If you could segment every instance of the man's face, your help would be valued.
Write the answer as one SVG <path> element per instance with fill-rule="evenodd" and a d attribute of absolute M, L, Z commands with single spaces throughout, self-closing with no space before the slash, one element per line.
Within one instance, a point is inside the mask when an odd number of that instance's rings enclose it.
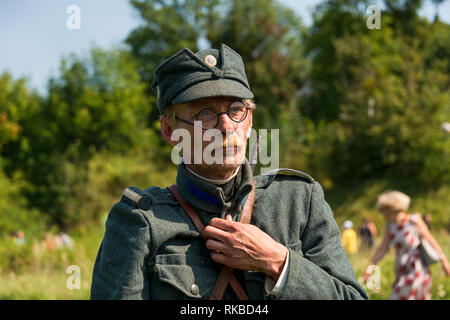
<path fill-rule="evenodd" d="M 228 171 L 235 168 L 245 160 L 247 141 L 252 124 L 252 109 L 249 109 L 247 115 L 243 121 L 238 123 L 229 118 L 227 113 L 230 105 L 234 102 L 238 101 L 242 102 L 242 99 L 230 97 L 217 97 L 215 98 L 207 98 L 176 106 L 176 114 L 178 118 L 191 122 L 196 121 L 197 115 L 205 109 L 211 109 L 217 114 L 226 112 L 219 115 L 216 130 L 221 133 L 220 139 L 211 138 L 205 138 L 209 130 L 202 130 L 182 121 L 178 120 L 175 121 L 176 128 L 171 128 L 174 130 L 178 128 L 182 128 L 188 130 L 191 135 L 191 156 L 193 159 L 194 151 L 194 140 L 199 138 L 194 136 L 194 129 L 197 135 L 201 132 L 202 159 L 202 163 L 197 165 L 207 170 L 224 171 Z M 204 157 L 209 154 L 219 161 L 212 164 L 206 164 Z M 217 147 L 215 149 L 209 148 L 210 152 L 203 152 L 210 143 Z M 215 150 L 222 149 L 222 156 L 216 157 Z"/>

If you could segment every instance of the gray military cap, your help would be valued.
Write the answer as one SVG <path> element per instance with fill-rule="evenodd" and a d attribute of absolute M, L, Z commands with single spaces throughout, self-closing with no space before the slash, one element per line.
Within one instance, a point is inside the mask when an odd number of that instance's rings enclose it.
<path fill-rule="evenodd" d="M 157 104 L 159 112 L 162 113 L 165 107 L 170 104 L 180 104 L 189 102 L 204 98 L 223 96 L 231 96 L 246 99 L 252 99 L 254 96 L 250 89 L 245 72 L 245 67 L 241 56 L 232 49 L 223 43 L 220 50 L 216 49 L 208 49 L 202 50 L 194 54 L 191 50 L 184 48 L 162 63 L 155 72 L 155 77 L 152 86 L 157 95 Z"/>

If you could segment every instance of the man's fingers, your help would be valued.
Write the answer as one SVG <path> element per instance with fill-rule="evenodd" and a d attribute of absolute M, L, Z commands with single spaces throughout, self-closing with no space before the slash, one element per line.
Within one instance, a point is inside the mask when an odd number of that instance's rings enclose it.
<path fill-rule="evenodd" d="M 210 239 L 206 241 L 206 247 L 210 250 L 221 253 L 227 253 L 229 248 L 221 242 L 216 240 Z"/>
<path fill-rule="evenodd" d="M 216 218 L 211 219 L 210 223 L 209 225 L 214 227 L 217 228 L 221 229 L 225 231 L 230 231 L 232 230 L 232 226 L 235 222 L 231 220 L 231 216 L 232 215 L 227 215 L 226 219 Z"/>
<path fill-rule="evenodd" d="M 210 238 L 218 240 L 222 242 L 226 242 L 228 238 L 229 234 L 229 233 L 219 228 L 214 227 L 214 226 L 209 225 L 205 227 L 204 231 L 204 235 L 206 238 Z"/>
<path fill-rule="evenodd" d="M 220 264 L 227 265 L 228 265 L 229 261 L 227 257 L 224 255 L 220 253 L 214 252 L 216 251 L 211 251 L 211 253 L 210 255 L 212 260 Z"/>
<path fill-rule="evenodd" d="M 226 220 L 229 221 L 233 221 L 231 215 L 232 214 L 227 214 L 226 216 Z"/>

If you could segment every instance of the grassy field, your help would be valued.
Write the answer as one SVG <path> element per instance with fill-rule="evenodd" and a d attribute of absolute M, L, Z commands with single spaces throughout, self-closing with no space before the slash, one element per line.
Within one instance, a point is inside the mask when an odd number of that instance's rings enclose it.
<path fill-rule="evenodd" d="M 9 263 L 9 267 L 0 270 L 0 299 L 63 299 L 67 300 L 76 299 L 89 299 L 92 271 L 97 251 L 103 235 L 104 229 L 103 224 L 92 228 L 79 230 L 73 236 L 75 243 L 73 250 L 65 249 L 56 250 L 50 254 L 42 243 L 28 244 L 17 250 L 15 243 L 11 243 L 3 247 L 2 258 L 7 260 L 0 263 L 2 267 Z M 394 279 L 394 266 L 395 256 L 392 249 L 379 264 L 381 275 L 379 290 L 371 290 L 364 286 L 371 299 L 387 299 L 390 293 L 390 289 Z M 433 265 L 431 269 L 432 275 L 432 299 L 450 299 L 450 279 L 446 278 L 440 265 Z M 362 282 L 362 275 L 373 253 L 374 249 L 349 256 L 358 280 Z M 67 268 L 71 265 L 79 266 L 81 280 L 79 289 L 68 289 L 66 284 L 71 274 L 67 274 Z M 435 236 L 445 252 L 450 253 L 450 234 L 442 231 L 435 232 Z M 16 258 L 22 254 L 26 258 L 22 260 Z M 5 251 L 11 253 L 5 258 Z"/>
<path fill-rule="evenodd" d="M 23 246 L 23 260 L 16 261 L 12 263 L 14 253 L 10 254 L 7 261 L 1 264 L 3 266 L 9 263 L 9 267 L 0 271 L 0 299 L 27 299 L 50 300 L 61 299 L 65 300 L 80 299 L 89 299 L 92 273 L 96 255 L 102 238 L 104 230 L 104 226 L 98 226 L 83 230 L 78 230 L 77 233 L 72 235 L 75 244 L 73 249 L 63 248 L 50 252 L 44 244 L 39 242 L 29 243 Z M 78 266 L 80 271 L 80 289 L 68 289 L 67 282 L 74 273 L 68 273 L 68 267 L 73 265 Z M 10 242 L 8 246 L 10 250 L 16 245 Z M 16 249 L 15 254 L 21 255 Z M 4 247 L 4 252 L 9 249 Z"/>

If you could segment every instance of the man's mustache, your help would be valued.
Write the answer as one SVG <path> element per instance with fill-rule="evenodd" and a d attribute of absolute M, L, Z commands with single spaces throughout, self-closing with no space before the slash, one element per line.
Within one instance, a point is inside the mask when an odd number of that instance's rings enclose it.
<path fill-rule="evenodd" d="M 246 142 L 242 139 L 236 134 L 234 134 L 234 135 L 223 138 L 221 142 L 220 140 L 222 139 L 216 139 L 218 140 L 217 142 L 215 138 L 213 142 L 212 141 L 212 145 L 215 147 L 221 147 L 225 148 L 232 147 L 240 147 L 244 145 L 245 143 Z"/>

